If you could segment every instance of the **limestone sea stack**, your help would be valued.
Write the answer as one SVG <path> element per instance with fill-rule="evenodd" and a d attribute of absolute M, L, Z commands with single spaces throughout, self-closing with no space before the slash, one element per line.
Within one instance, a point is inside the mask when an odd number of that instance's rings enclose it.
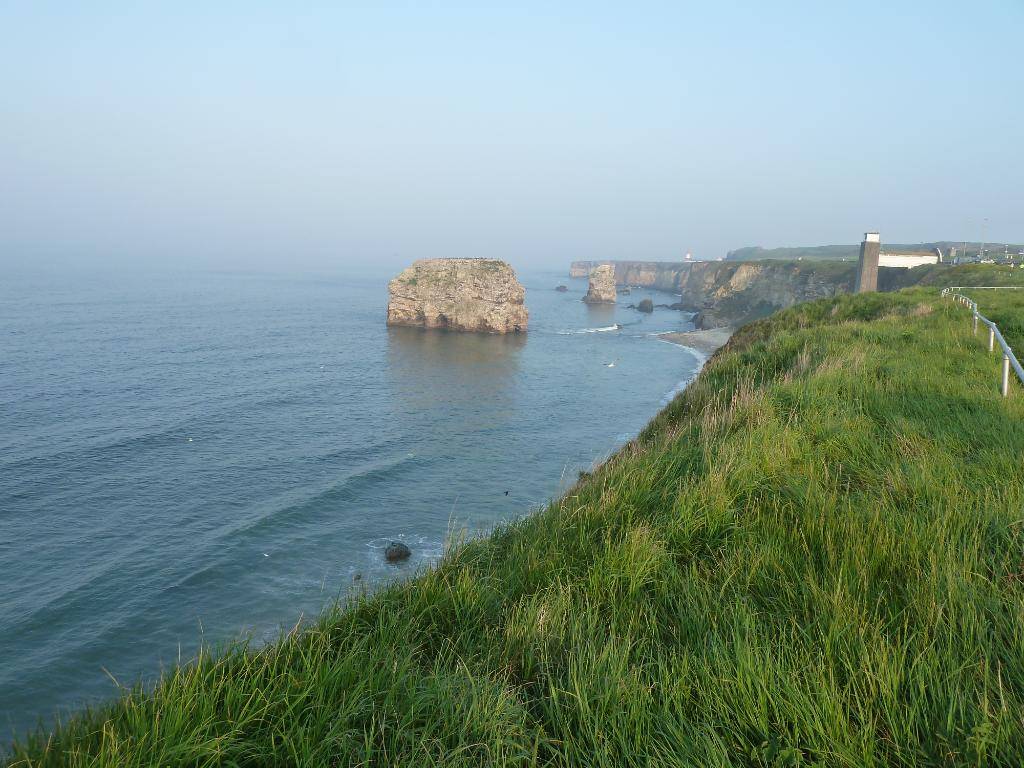
<path fill-rule="evenodd" d="M 614 269 L 613 265 L 605 264 L 596 267 L 590 272 L 588 292 L 583 299 L 584 302 L 592 304 L 607 304 L 616 302 L 616 291 Z"/>
<path fill-rule="evenodd" d="M 491 259 L 424 259 L 415 262 L 390 282 L 387 321 L 388 326 L 408 326 L 459 331 L 495 333 L 518 333 L 527 331 L 528 312 L 524 304 L 525 291 L 511 267 L 503 261 Z"/>

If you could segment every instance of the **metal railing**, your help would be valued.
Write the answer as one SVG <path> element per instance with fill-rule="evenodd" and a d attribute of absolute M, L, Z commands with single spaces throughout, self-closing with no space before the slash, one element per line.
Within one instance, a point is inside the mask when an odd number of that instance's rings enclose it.
<path fill-rule="evenodd" d="M 989 352 L 994 352 L 996 340 L 1003 353 L 1001 372 L 1001 390 L 1004 397 L 1009 395 L 1009 373 L 1011 366 L 1022 384 L 1024 384 L 1024 370 L 1008 344 L 995 324 L 979 313 L 977 304 L 973 299 L 957 291 L 968 289 L 967 287 L 957 286 L 943 289 L 941 293 L 942 297 L 950 296 L 957 302 L 966 306 L 972 310 L 973 333 L 977 335 L 980 322 L 989 328 Z M 1016 290 L 1022 288 L 1017 286 L 971 286 L 969 290 L 986 289 L 1005 289 Z"/>

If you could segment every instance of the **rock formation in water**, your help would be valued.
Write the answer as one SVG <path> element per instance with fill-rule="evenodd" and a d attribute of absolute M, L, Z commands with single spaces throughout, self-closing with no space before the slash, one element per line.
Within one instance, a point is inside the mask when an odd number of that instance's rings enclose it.
<path fill-rule="evenodd" d="M 596 266 L 590 273 L 588 291 L 582 301 L 592 304 L 605 304 L 616 303 L 616 291 L 614 267 L 609 264 Z"/>
<path fill-rule="evenodd" d="M 654 305 L 651 299 L 647 298 L 642 299 L 636 307 L 637 310 L 644 313 L 653 313 L 654 309 Z"/>
<path fill-rule="evenodd" d="M 568 291 L 568 287 L 565 285 L 559 285 L 554 289 L 558 292 L 562 292 L 563 293 Z"/>
<path fill-rule="evenodd" d="M 524 305 L 525 291 L 511 267 L 503 261 L 488 259 L 426 259 L 417 261 L 390 282 L 387 321 L 388 326 L 412 326 L 460 331 L 496 333 L 511 333 L 526 332 L 529 313 Z"/>
<path fill-rule="evenodd" d="M 385 549 L 384 553 L 386 561 L 390 563 L 400 562 L 408 559 L 411 555 L 411 549 L 402 542 L 392 541 Z"/>

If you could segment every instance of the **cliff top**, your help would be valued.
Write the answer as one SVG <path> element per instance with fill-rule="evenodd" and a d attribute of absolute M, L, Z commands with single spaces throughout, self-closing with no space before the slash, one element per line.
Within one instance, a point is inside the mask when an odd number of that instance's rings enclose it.
<path fill-rule="evenodd" d="M 413 262 L 411 266 L 433 266 L 440 265 L 445 266 L 449 265 L 456 266 L 499 266 L 505 268 L 512 269 L 512 267 L 503 260 L 483 257 L 477 257 L 463 258 L 459 258 L 432 258 L 418 259 Z"/>

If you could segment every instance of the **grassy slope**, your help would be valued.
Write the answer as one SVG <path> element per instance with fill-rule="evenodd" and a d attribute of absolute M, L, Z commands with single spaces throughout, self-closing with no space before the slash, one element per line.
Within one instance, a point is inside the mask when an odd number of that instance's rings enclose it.
<path fill-rule="evenodd" d="M 19 747 L 15 765 L 529 765 L 869 765 L 1020 764 L 1024 749 L 1024 471 L 1024 391 L 1018 384 L 1007 401 L 997 396 L 997 361 L 970 332 L 967 311 L 918 288 L 908 293 L 837 297 L 793 308 L 742 329 L 697 380 L 620 453 L 543 513 L 455 549 L 436 569 L 327 615 L 315 625 L 258 652 L 232 651 L 171 672 L 154 696 L 134 695 Z M 982 310 L 1015 314 L 1005 297 L 988 295 Z"/>

